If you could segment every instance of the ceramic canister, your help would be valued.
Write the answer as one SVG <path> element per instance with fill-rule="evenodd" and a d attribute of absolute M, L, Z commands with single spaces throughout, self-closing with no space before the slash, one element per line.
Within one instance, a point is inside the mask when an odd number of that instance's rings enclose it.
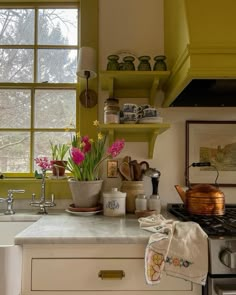
<path fill-rule="evenodd" d="M 103 194 L 103 214 L 106 216 L 124 216 L 126 212 L 126 193 L 119 192 L 117 188 L 112 188 L 110 192 L 104 193 Z"/>
<path fill-rule="evenodd" d="M 122 192 L 126 192 L 127 195 L 126 200 L 126 212 L 129 213 L 135 213 L 135 200 L 138 194 L 144 194 L 144 181 L 122 181 L 121 190 Z"/>

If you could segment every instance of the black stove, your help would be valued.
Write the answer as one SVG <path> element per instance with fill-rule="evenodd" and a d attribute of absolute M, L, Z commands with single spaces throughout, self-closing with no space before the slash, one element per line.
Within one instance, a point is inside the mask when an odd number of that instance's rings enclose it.
<path fill-rule="evenodd" d="M 183 204 L 174 203 L 174 204 L 167 204 L 167 210 L 181 221 L 193 221 L 199 224 L 208 236 L 208 242 L 209 258 L 207 282 L 202 291 L 202 295 L 218 295 L 227 294 L 236 295 L 236 218 L 236 204 L 226 204 L 225 210 L 225 214 L 221 216 L 213 216 L 193 215 L 187 212 Z"/>
<path fill-rule="evenodd" d="M 221 216 L 211 216 L 193 215 L 187 212 L 183 204 L 173 203 L 175 204 L 167 204 L 167 210 L 172 214 L 182 221 L 193 221 L 199 224 L 206 233 L 210 236 L 236 236 L 236 204 L 227 204 L 225 208 L 225 214 Z"/>

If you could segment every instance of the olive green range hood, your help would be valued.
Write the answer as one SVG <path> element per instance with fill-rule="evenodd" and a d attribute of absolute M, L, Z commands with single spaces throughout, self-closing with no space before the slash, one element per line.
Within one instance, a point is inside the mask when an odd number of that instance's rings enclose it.
<path fill-rule="evenodd" d="M 167 107 L 171 106 L 175 107 L 180 106 L 207 106 L 211 107 L 232 106 L 236 106 L 236 0 L 164 0 L 164 38 L 165 54 L 167 58 L 168 67 L 171 72 L 170 76 L 165 85 L 165 97 L 162 106 Z"/>

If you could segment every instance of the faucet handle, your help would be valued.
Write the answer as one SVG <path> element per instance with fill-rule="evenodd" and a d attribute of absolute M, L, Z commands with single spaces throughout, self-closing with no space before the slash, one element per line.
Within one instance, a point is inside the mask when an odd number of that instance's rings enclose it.
<path fill-rule="evenodd" d="M 23 193 L 26 191 L 22 189 L 10 189 L 9 191 L 8 189 L 8 194 L 19 193 Z"/>
<path fill-rule="evenodd" d="M 55 196 L 52 192 L 51 197 L 51 204 L 54 206 L 56 206 L 55 201 Z"/>
<path fill-rule="evenodd" d="M 16 193 L 24 193 L 25 191 L 26 190 L 16 189 L 12 189 L 8 190 L 8 198 L 13 198 L 13 194 Z"/>
<path fill-rule="evenodd" d="M 32 197 L 31 198 L 32 202 L 34 202 L 36 197 L 36 194 L 34 193 L 32 193 Z"/>

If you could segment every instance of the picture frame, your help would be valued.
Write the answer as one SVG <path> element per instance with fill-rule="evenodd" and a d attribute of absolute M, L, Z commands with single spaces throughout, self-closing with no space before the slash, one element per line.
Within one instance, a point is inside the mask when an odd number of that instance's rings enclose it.
<path fill-rule="evenodd" d="M 186 137 L 186 160 L 185 167 L 186 185 L 204 183 L 213 184 L 217 184 L 220 186 L 236 186 L 236 121 L 198 121 L 188 120 L 185 127 Z M 192 164 L 197 162 L 210 162 L 212 166 L 206 167 L 193 167 Z"/>
<path fill-rule="evenodd" d="M 118 176 L 118 161 L 116 160 L 108 160 L 107 163 L 107 177 L 110 178 L 117 178 Z"/>

